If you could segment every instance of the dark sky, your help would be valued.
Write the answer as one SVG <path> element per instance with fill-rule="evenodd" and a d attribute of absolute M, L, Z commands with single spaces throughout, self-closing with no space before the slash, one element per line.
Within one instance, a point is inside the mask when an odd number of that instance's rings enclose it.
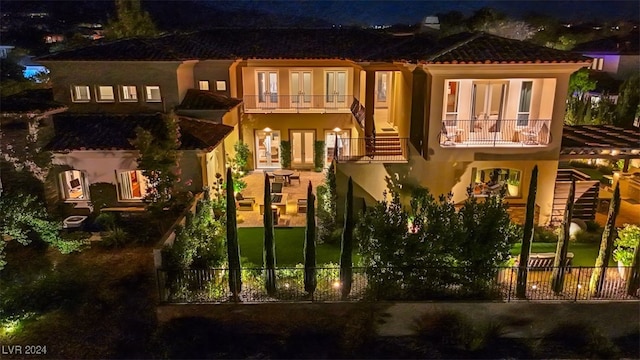
<path fill-rule="evenodd" d="M 415 0 L 393 1 L 359 0 L 344 1 L 326 0 L 284 0 L 280 1 L 250 0 L 223 1 L 203 0 L 231 7 L 248 8 L 282 14 L 299 15 L 318 17 L 336 24 L 350 24 L 354 23 L 368 25 L 403 23 L 407 24 L 416 23 L 427 15 L 455 10 L 461 11 L 467 15 L 482 7 L 493 7 L 512 16 L 519 17 L 531 12 L 535 12 L 566 20 L 604 21 L 612 19 L 640 20 L 640 1 L 594 0 L 584 0 L 562 1 L 551 0 L 529 1 L 423 1 Z"/>

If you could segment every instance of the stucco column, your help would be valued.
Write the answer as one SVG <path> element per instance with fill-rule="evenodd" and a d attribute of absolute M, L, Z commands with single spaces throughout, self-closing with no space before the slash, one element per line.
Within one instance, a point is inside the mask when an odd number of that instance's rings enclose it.
<path fill-rule="evenodd" d="M 370 138 L 373 134 L 374 125 L 375 95 L 375 71 L 373 70 L 365 69 L 366 76 L 365 79 L 366 80 L 365 87 L 365 136 Z"/>
<path fill-rule="evenodd" d="M 427 77 L 425 72 L 421 68 L 417 67 L 413 72 L 413 77 L 411 95 L 411 110 L 409 134 L 409 138 L 412 145 L 423 155 L 423 150 L 426 146 L 424 139 L 425 115 L 425 107 L 426 95 L 425 86 Z"/>

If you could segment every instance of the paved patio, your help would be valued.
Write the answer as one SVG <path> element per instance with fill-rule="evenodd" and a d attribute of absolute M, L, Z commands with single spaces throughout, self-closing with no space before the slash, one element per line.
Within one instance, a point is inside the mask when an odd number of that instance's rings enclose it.
<path fill-rule="evenodd" d="M 296 180 L 292 180 L 290 185 L 283 187 L 283 194 L 286 194 L 286 215 L 281 211 L 280 221 L 277 226 L 294 227 L 304 227 L 306 224 L 306 218 L 305 213 L 297 213 L 297 199 L 306 199 L 307 188 L 309 181 L 311 181 L 314 194 L 316 193 L 316 187 L 324 182 L 325 175 L 324 172 L 300 171 L 300 183 Z M 254 170 L 242 179 L 247 182 L 247 188 L 241 193 L 245 197 L 251 197 L 255 198 L 255 204 L 252 211 L 237 211 L 238 217 L 238 227 L 263 227 L 263 216 L 260 212 L 260 205 L 264 203 L 263 199 L 264 193 L 264 171 L 260 170 Z"/>

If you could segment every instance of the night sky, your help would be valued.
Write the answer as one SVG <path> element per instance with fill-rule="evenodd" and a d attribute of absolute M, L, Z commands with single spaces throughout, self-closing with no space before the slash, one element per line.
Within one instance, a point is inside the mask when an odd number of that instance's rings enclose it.
<path fill-rule="evenodd" d="M 614 19 L 637 20 L 640 18 L 640 6 L 638 1 L 586 0 L 562 1 L 439 1 L 419 1 L 415 0 L 401 1 L 351 0 L 353 1 L 313 0 L 305 1 L 301 0 L 273 1 L 250 0 L 228 1 L 202 0 L 211 2 L 218 6 L 223 4 L 227 7 L 240 9 L 247 8 L 275 13 L 315 17 L 338 24 L 357 24 L 368 25 L 401 23 L 408 24 L 416 23 L 428 15 L 456 10 L 468 15 L 483 7 L 492 7 L 504 12 L 511 16 L 518 17 L 534 12 L 555 17 L 564 20 L 581 20 L 594 22 Z"/>

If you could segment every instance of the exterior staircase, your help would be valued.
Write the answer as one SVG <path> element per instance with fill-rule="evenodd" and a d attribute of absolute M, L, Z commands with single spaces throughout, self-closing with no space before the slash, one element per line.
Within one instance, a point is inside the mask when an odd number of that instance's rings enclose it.
<path fill-rule="evenodd" d="M 374 140 L 373 146 L 367 150 L 367 155 L 371 157 L 391 158 L 398 157 L 403 157 L 403 151 L 401 141 L 397 132 L 384 131 L 377 134 Z"/>

